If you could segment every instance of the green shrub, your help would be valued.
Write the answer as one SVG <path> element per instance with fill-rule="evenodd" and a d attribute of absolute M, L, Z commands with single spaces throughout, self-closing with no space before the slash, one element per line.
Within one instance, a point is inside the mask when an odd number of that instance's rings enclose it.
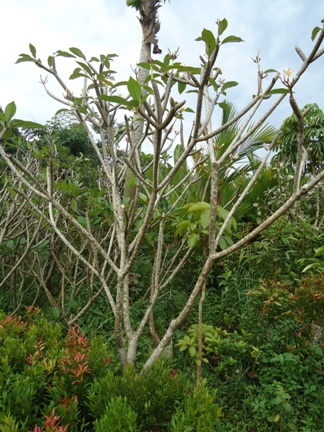
<path fill-rule="evenodd" d="M 0 412 L 0 428 L 1 432 L 19 432 L 20 430 L 19 425 L 12 416 L 11 414 L 6 414 L 2 412 Z"/>
<path fill-rule="evenodd" d="M 218 406 L 216 398 L 216 391 L 210 392 L 207 388 L 206 383 L 202 382 L 198 389 L 194 390 L 191 395 L 187 397 L 181 405 L 177 407 L 176 411 L 171 421 L 171 432 L 205 432 L 216 431 L 219 424 L 219 419 L 221 415 L 221 408 Z"/>
<path fill-rule="evenodd" d="M 108 406 L 111 402 L 111 398 L 115 399 L 121 397 L 126 400 L 128 405 L 137 415 L 137 423 L 140 430 L 145 431 L 153 429 L 160 430 L 167 430 L 168 425 L 177 406 L 186 398 L 188 385 L 185 376 L 172 369 L 171 372 L 161 360 L 155 364 L 151 369 L 140 375 L 136 374 L 133 370 L 129 370 L 122 376 L 115 375 L 109 370 L 105 376 L 95 380 L 88 389 L 87 404 L 94 419 L 99 419 L 103 412 L 103 407 Z"/>
<path fill-rule="evenodd" d="M 210 365 L 213 369 L 214 373 L 218 374 L 224 378 L 231 379 L 237 370 L 248 369 L 254 370 L 255 365 L 259 353 L 258 349 L 250 344 L 248 334 L 244 332 L 240 334 L 236 331 L 230 332 L 224 329 L 210 325 L 203 324 L 203 341 L 202 350 L 203 362 Z M 178 341 L 177 345 L 181 351 L 188 350 L 189 355 L 194 359 L 197 364 L 198 360 L 198 325 L 196 324 L 190 327 L 187 334 L 183 338 Z"/>
<path fill-rule="evenodd" d="M 234 272 L 235 261 L 232 270 L 223 275 L 223 291 L 213 301 L 218 302 L 216 321 L 217 325 L 203 324 L 203 376 L 217 388 L 218 401 L 224 412 L 217 430 L 229 432 L 233 431 L 256 431 L 296 430 L 306 432 L 321 430 L 324 420 L 323 330 L 324 286 L 323 274 L 317 273 L 298 278 L 293 283 L 282 280 L 265 280 L 261 282 L 254 278 L 248 278 L 248 273 L 238 265 L 239 272 Z M 179 341 L 177 346 L 193 360 L 197 361 L 198 336 L 197 325 L 192 325 Z M 195 367 L 195 363 L 191 361 L 190 371 Z"/>
<path fill-rule="evenodd" d="M 136 423 L 137 417 L 136 413 L 132 409 L 128 404 L 126 396 L 125 398 L 120 397 L 112 398 L 107 405 L 103 415 L 100 419 L 94 422 L 95 432 L 122 432 L 135 432 L 139 430 Z"/>
<path fill-rule="evenodd" d="M 171 369 L 165 360 L 157 361 L 154 366 L 144 373 L 139 374 L 131 367 L 122 375 L 116 372 L 111 365 L 106 346 L 101 339 L 94 336 L 88 339 L 75 325 L 66 330 L 61 325 L 47 321 L 37 308 L 28 308 L 25 317 L 6 316 L 0 312 L 0 389 L 0 431 L 56 432 L 109 431 L 155 432 L 170 431 L 171 421 L 179 431 L 182 424 L 191 422 L 197 426 L 197 431 L 208 430 L 219 410 L 215 404 L 215 392 L 209 394 L 205 384 L 197 394 L 191 391 L 186 376 L 175 369 Z M 203 405 L 198 405 L 200 397 Z"/>
<path fill-rule="evenodd" d="M 300 282 L 293 287 L 279 281 L 270 281 L 264 280 L 262 284 L 257 288 L 250 290 L 247 294 L 250 299 L 251 304 L 250 311 L 250 319 L 255 321 L 259 329 L 262 328 L 262 332 L 258 331 L 259 335 L 263 334 L 264 342 L 271 340 L 281 344 L 286 348 L 293 349 L 298 345 L 311 343 L 316 340 L 319 345 L 323 342 L 323 335 L 320 330 L 324 324 L 324 320 L 322 312 L 324 309 L 324 273 L 317 275 L 310 275 L 302 278 Z M 318 328 L 317 334 L 313 334 L 317 326 Z"/>
<path fill-rule="evenodd" d="M 25 430 L 43 424 L 45 427 L 50 418 L 60 422 L 60 427 L 69 426 L 69 432 L 80 431 L 80 425 L 87 420 L 88 414 L 84 404 L 84 396 L 87 386 L 97 377 L 101 376 L 106 372 L 109 362 L 106 346 L 99 339 L 93 338 L 91 342 L 73 325 L 66 333 L 60 325 L 48 322 L 37 308 L 28 308 L 25 319 L 20 317 L 0 315 L 0 360 L 0 406 L 2 411 L 9 414 L 21 426 L 26 425 Z"/>

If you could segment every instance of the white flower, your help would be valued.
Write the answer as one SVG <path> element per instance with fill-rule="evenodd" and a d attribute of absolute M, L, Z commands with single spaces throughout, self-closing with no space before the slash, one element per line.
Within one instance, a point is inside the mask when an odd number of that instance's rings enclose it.
<path fill-rule="evenodd" d="M 284 74 L 288 76 L 289 78 L 292 73 L 294 71 L 290 68 L 286 69 L 284 69 Z"/>

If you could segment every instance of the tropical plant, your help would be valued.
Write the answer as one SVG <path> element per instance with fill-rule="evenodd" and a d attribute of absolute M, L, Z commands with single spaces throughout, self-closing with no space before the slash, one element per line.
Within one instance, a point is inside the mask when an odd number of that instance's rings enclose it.
<path fill-rule="evenodd" d="M 302 110 L 296 107 L 295 112 L 282 123 L 281 128 L 281 132 L 280 137 L 274 149 L 277 153 L 273 157 L 272 164 L 275 165 L 283 164 L 289 167 L 297 168 L 297 150 L 299 141 L 303 140 L 302 151 L 302 157 L 300 170 L 302 176 L 313 176 L 323 168 L 324 152 L 324 114 L 317 104 L 306 104 Z M 323 211 L 323 187 L 321 182 L 315 189 L 310 197 L 306 199 L 306 206 L 308 210 L 313 209 L 313 218 L 315 226 L 320 227 L 323 223 L 324 216 Z"/>
<path fill-rule="evenodd" d="M 305 157 L 305 162 L 304 173 L 309 173 L 314 175 L 322 168 L 324 157 L 324 114 L 317 104 L 314 103 L 305 105 L 301 112 L 304 121 L 303 124 L 303 131 L 299 130 L 298 118 L 294 113 L 284 121 L 281 126 L 281 133 L 280 138 L 274 148 L 277 152 L 274 158 L 275 161 L 282 162 L 295 166 L 297 161 L 296 159 L 298 142 L 298 134 L 303 133 L 303 145 L 306 152 Z"/>

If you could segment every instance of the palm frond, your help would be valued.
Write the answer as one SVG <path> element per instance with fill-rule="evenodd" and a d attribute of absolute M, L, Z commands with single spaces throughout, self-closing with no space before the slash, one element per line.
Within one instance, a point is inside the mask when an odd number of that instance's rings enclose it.
<path fill-rule="evenodd" d="M 274 125 L 266 124 L 256 130 L 239 148 L 237 153 L 241 156 L 246 156 L 248 152 L 254 151 L 259 148 L 266 144 L 271 143 L 278 129 Z M 248 129 L 248 131 L 252 129 L 255 125 L 251 124 Z"/>

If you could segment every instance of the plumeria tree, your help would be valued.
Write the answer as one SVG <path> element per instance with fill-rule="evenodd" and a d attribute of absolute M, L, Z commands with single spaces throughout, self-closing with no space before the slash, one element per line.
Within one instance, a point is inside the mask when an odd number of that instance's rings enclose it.
<path fill-rule="evenodd" d="M 192 66 L 183 64 L 176 53 L 169 53 L 157 60 L 148 54 L 140 59 L 137 72 L 125 82 L 116 79 L 111 67 L 115 54 L 88 57 L 79 49 L 74 47 L 64 51 L 59 50 L 45 61 L 38 58 L 36 48 L 30 44 L 30 53 L 20 55 L 18 62 L 32 62 L 60 84 L 64 93 L 64 98 L 52 94 L 45 79 L 44 89 L 73 115 L 86 132 L 98 159 L 97 189 L 62 177 L 56 165 L 55 144 L 50 141 L 45 175 L 7 153 L 5 144 L 0 145 L 0 153 L 14 180 L 11 190 L 22 199 L 42 225 L 49 227 L 53 240 L 59 241 L 89 277 L 90 285 L 88 300 L 73 316 L 64 316 L 69 324 L 75 323 L 94 300 L 104 291 L 114 318 L 114 335 L 122 367 L 135 363 L 138 343 L 149 322 L 154 344 L 146 358 L 144 369 L 148 368 L 168 348 L 174 334 L 191 312 L 200 294 L 206 287 L 206 280 L 216 261 L 243 247 L 278 219 L 303 196 L 323 180 L 324 171 L 320 170 L 301 186 L 299 179 L 303 161 L 303 136 L 299 141 L 296 158 L 299 162 L 291 195 L 274 210 L 272 214 L 237 241 L 233 234 L 236 228 L 235 217 L 246 197 L 251 192 L 279 137 L 279 131 L 271 139 L 263 137 L 259 145 L 266 143 L 264 156 L 245 184 L 227 203 L 218 199 L 229 177 L 225 174 L 242 149 L 246 149 L 257 132 L 286 97 L 290 98 L 293 110 L 301 126 L 303 117 L 296 108 L 293 89 L 311 64 L 323 54 L 321 47 L 324 36 L 324 30 L 318 27 L 313 32 L 314 47 L 307 57 L 298 49 L 302 62 L 294 77 L 290 72 L 262 71 L 260 61 L 256 60 L 258 83 L 254 96 L 241 111 L 226 116 L 220 126 L 212 127 L 213 117 L 223 113 L 225 97 L 236 82 L 224 80 L 218 62 L 218 55 L 228 44 L 241 42 L 240 38 L 230 34 L 226 36 L 227 19 L 218 20 L 213 31 L 205 29 L 197 39 L 204 47 L 199 64 Z M 204 257 L 202 266 L 180 311 L 175 314 L 160 334 L 155 331 L 153 310 L 195 250 L 203 245 Z M 158 0 L 127 2 L 139 11 L 144 35 L 142 49 L 153 45 L 155 51 L 159 51 L 156 39 Z M 146 291 L 142 298 L 141 316 L 133 317 L 134 298 L 138 295 L 132 286 L 133 268 L 142 253 L 151 248 L 151 267 Z M 80 95 L 75 95 L 58 72 L 61 60 L 71 60 L 78 64 L 69 78 L 82 81 Z M 14 125 L 14 105 L 10 104 L 0 116 L 2 140 Z M 191 202 L 188 198 L 202 179 L 208 186 Z M 221 149 L 221 139 L 227 132 L 231 137 Z M 141 152 L 143 142 L 150 150 L 150 157 Z M 170 164 L 165 161 L 174 148 L 174 162 Z M 127 153 L 121 154 L 120 147 L 127 141 Z M 263 114 L 258 114 L 266 101 L 267 107 Z M 271 78 L 266 85 L 266 75 Z M 69 189 L 73 183 L 74 193 Z"/>

